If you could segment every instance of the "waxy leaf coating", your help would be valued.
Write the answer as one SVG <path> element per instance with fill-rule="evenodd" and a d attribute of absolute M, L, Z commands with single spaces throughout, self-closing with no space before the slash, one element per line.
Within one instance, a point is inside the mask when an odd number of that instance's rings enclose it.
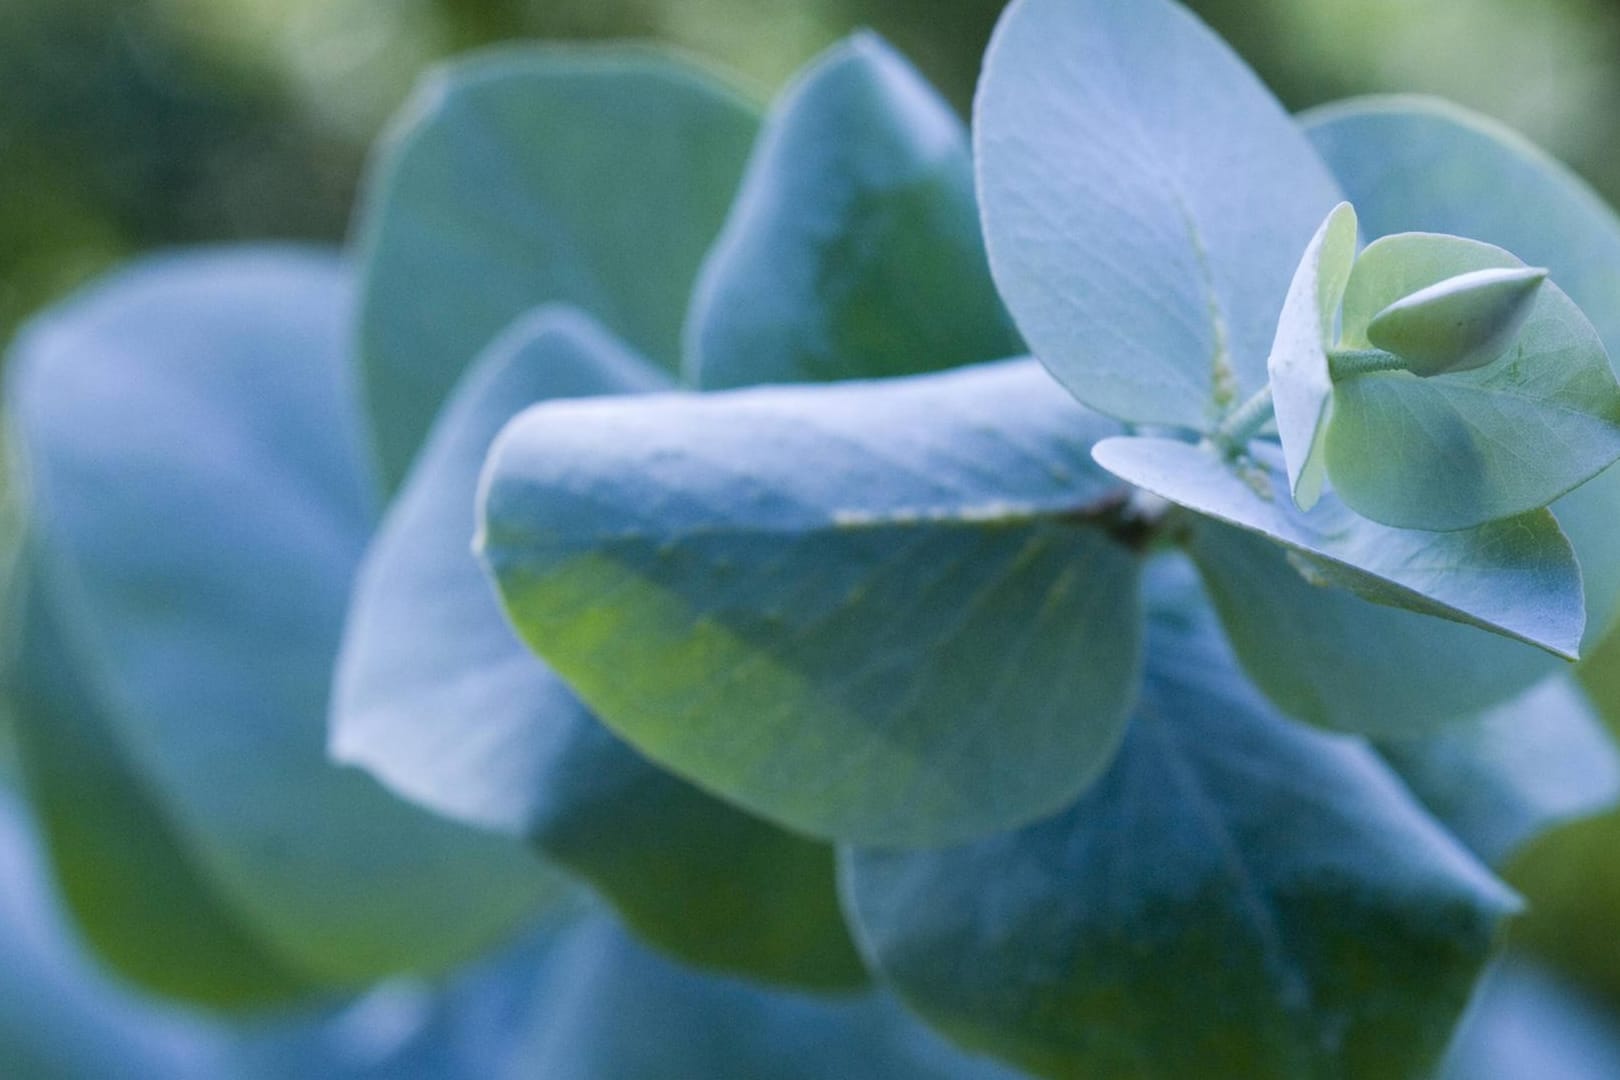
<path fill-rule="evenodd" d="M 728 87 L 688 62 L 636 47 L 502 48 L 447 66 L 425 80 L 384 142 L 372 169 L 360 216 L 359 246 L 363 276 L 359 341 L 365 390 L 385 487 L 397 487 L 446 395 L 481 349 L 519 315 L 544 302 L 567 302 L 592 313 L 637 350 L 674 373 L 680 366 L 680 331 L 693 278 L 726 213 L 757 127 L 757 113 Z"/>
<path fill-rule="evenodd" d="M 847 848 L 842 870 L 859 941 L 878 972 L 908 1003 L 966 1047 L 992 1053 L 1042 1076 L 1253 1078 L 1423 1076 L 1435 1065 L 1515 897 L 1421 808 L 1379 758 L 1360 742 L 1309 731 L 1279 715 L 1241 677 L 1207 608 L 1150 589 L 1149 644 L 1143 694 L 1120 754 L 1103 779 L 1063 813 L 1019 830 L 932 852 Z"/>
<path fill-rule="evenodd" d="M 911 374 L 1019 355 L 1024 351 L 991 281 L 979 225 L 967 131 L 950 107 L 905 60 L 873 34 L 858 34 L 820 57 L 779 97 L 764 126 L 728 221 L 698 280 L 686 329 L 688 382 L 709 389 L 778 382 L 812 382 Z"/>
<path fill-rule="evenodd" d="M 1569 543 L 1548 511 L 1536 511 L 1466 531 L 1440 533 L 1395 529 L 1356 517 L 1337 501 L 1324 498 L 1310 513 L 1294 507 L 1275 456 L 1256 443 L 1254 460 L 1227 461 L 1210 447 L 1155 437 L 1115 437 L 1096 444 L 1095 459 L 1116 476 L 1191 510 L 1270 538 L 1299 556 L 1298 568 L 1316 581 L 1349 589 L 1366 599 L 1472 624 L 1537 646 L 1574 660 L 1585 621 L 1579 570 Z"/>
<path fill-rule="evenodd" d="M 362 766 L 410 798 L 447 816 L 528 839 L 551 861 L 587 880 L 643 938 L 691 963 L 825 988 L 858 985 L 865 977 L 838 912 L 831 849 L 763 822 L 658 768 L 605 729 L 515 634 L 469 545 L 475 529 L 475 487 L 487 450 L 504 423 L 528 405 L 547 399 L 663 390 L 671 377 L 635 356 L 583 314 L 548 307 L 518 320 L 469 371 L 441 417 L 367 554 L 352 603 L 332 709 L 332 744 L 336 758 Z"/>
<path fill-rule="evenodd" d="M 1034 363 L 1019 361 L 893 381 L 543 404 L 518 417 L 496 444 L 484 482 L 482 550 L 516 627 L 608 726 L 657 761 L 768 818 L 817 836 L 881 843 L 928 844 L 987 832 L 1051 812 L 1083 789 L 1111 757 L 1136 687 L 1139 641 L 1135 556 L 1105 528 L 1125 491 L 1090 461 L 1089 445 L 1117 427 L 1080 407 Z"/>
<path fill-rule="evenodd" d="M 1209 430 L 1219 416 L 1267 383 L 1266 361 L 1291 276 L 1313 232 L 1340 198 L 1333 180 L 1288 115 L 1231 50 L 1184 8 L 1165 0 L 1016 0 L 1005 12 L 987 54 L 975 109 L 975 149 L 987 246 L 996 282 L 1031 350 L 1085 405 L 1122 420 Z"/>

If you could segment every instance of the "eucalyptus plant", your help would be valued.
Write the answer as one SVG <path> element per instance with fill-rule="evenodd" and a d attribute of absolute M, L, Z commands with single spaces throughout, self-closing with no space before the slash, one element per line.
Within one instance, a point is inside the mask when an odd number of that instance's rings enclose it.
<path fill-rule="evenodd" d="M 1291 118 L 1216 36 L 1171 0 L 1013 0 L 990 47 L 970 129 L 887 44 L 860 34 L 819 57 L 765 109 L 689 60 L 635 47 L 510 47 L 431 74 L 378 149 L 349 255 L 282 248 L 168 255 L 130 269 L 32 322 L 12 349 L 6 408 L 24 517 L 11 696 L 23 784 L 68 912 L 103 963 L 146 990 L 224 1014 L 300 1007 L 249 1037 L 219 1019 L 137 1047 L 208 1075 L 1429 1077 L 1514 921 L 1564 867 L 1521 876 L 1521 853 L 1620 800 L 1620 758 L 1601 717 L 1620 703 L 1572 662 L 1604 640 L 1620 600 L 1619 220 L 1561 166 L 1485 120 L 1425 99 L 1366 99 Z M 1523 954 L 1494 975 L 1450 1068 L 1489 1077 L 1500 1027 L 1573 993 Z M 0 994 L 0 1054 L 89 1074 Z M 123 1003 L 70 1013 L 102 1063 L 126 1052 L 142 1025 Z M 90 981 L 58 943 L 12 950 L 40 979 Z M 389 1050 L 355 1065 L 355 1030 L 394 1030 Z"/>

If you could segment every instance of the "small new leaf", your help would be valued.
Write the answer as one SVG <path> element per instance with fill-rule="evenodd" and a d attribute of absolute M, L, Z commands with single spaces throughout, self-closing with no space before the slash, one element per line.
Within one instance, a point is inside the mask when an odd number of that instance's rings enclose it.
<path fill-rule="evenodd" d="M 1334 387 L 1334 416 L 1326 437 L 1327 470 L 1336 494 L 1358 514 L 1398 529 L 1463 530 L 1546 506 L 1620 459 L 1620 390 L 1601 339 L 1580 309 L 1559 287 L 1499 247 L 1453 236 L 1413 233 L 1384 237 L 1370 245 L 1357 260 L 1345 293 L 1341 344 L 1353 349 L 1373 342 L 1375 321 L 1387 349 L 1399 345 L 1438 365 L 1450 358 L 1466 370 L 1434 371 L 1379 370 L 1343 378 Z M 1470 369 L 1472 354 L 1488 355 L 1516 322 L 1507 353 Z M 1526 311 L 1510 310 L 1514 294 Z"/>
<path fill-rule="evenodd" d="M 1354 262 L 1357 226 L 1355 212 L 1349 203 L 1340 203 L 1324 220 L 1302 258 L 1286 298 L 1268 362 L 1277 427 L 1293 497 L 1301 509 L 1309 510 L 1320 496 L 1325 476 L 1323 440 L 1332 407 L 1333 385 L 1327 356 L 1344 291 Z"/>
<path fill-rule="evenodd" d="M 1373 317 L 1365 330 L 1370 344 L 1407 359 L 1407 371 L 1426 377 L 1484 367 L 1503 355 L 1529 317 L 1535 296 L 1549 273 L 1545 268 L 1505 267 L 1466 272 L 1420 290 L 1391 304 Z"/>

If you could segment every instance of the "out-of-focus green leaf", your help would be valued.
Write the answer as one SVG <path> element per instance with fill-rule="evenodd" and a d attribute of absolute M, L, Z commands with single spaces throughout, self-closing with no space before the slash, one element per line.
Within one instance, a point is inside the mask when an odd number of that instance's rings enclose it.
<path fill-rule="evenodd" d="M 31 601 L 49 613 L 51 685 L 72 688 L 37 700 L 83 710 L 79 725 L 38 736 L 69 741 L 64 755 L 43 766 L 55 785 L 52 838 L 91 844 L 90 851 L 57 850 L 58 863 L 81 866 L 106 859 L 121 827 L 133 852 L 149 842 L 162 858 L 148 866 L 123 859 L 96 869 L 75 897 L 81 917 L 158 939 L 190 935 L 224 950 L 240 929 L 257 947 L 215 962 L 240 965 L 240 972 L 166 990 L 210 998 L 224 983 L 261 973 L 276 990 L 287 982 L 264 958 L 306 981 L 345 986 L 391 972 L 443 970 L 502 937 L 555 887 L 523 846 L 446 822 L 395 799 L 363 774 L 330 766 L 324 753 L 327 694 L 353 572 L 372 524 L 371 498 L 345 356 L 348 293 L 342 265 L 322 254 L 261 250 L 163 259 L 142 265 L 30 324 L 10 359 L 9 407 L 28 499 Z M 189 905 L 172 901 L 179 869 L 211 894 Z M 218 911 L 220 930 L 191 924 L 203 908 Z M 47 714 L 23 715 L 26 727 L 63 723 Z M 166 917 L 183 926 L 137 928 L 148 917 Z M 71 747 L 85 739 L 107 741 L 98 754 Z M 128 772 L 120 783 L 96 775 L 103 769 Z M 136 942 L 121 957 L 151 952 Z M 63 822 L 77 808 L 85 822 Z"/>
<path fill-rule="evenodd" d="M 1088 406 L 1123 420 L 1208 430 L 1219 415 L 1267 383 L 1266 360 L 1291 276 L 1316 227 L 1340 199 L 1332 179 L 1292 121 L 1238 57 L 1183 8 L 1166 0 L 1016 0 L 1004 14 L 987 56 L 975 111 L 976 160 L 990 262 L 1001 292 L 1033 352 Z"/>
<path fill-rule="evenodd" d="M 0 1075 L 29 1080 L 103 1080 L 110 1077 L 162 1077 L 166 1080 L 205 1080 L 219 1076 L 220 1048 L 201 1024 L 122 992 L 74 948 L 71 935 L 56 913 L 57 902 L 33 843 L 26 814 L 15 793 L 0 788 L 0 932 Z"/>
<path fill-rule="evenodd" d="M 1356 216 L 1349 204 L 1342 203 L 1329 214 L 1305 251 L 1286 297 L 1267 364 L 1278 432 L 1293 497 L 1302 508 L 1310 509 L 1319 498 L 1325 476 L 1321 437 L 1330 417 L 1333 389 L 1327 352 L 1335 334 L 1340 304 L 1356 253 Z"/>
<path fill-rule="evenodd" d="M 1429 98 L 1392 97 L 1353 100 L 1309 113 L 1303 119 L 1305 130 L 1357 207 L 1365 234 L 1372 237 L 1411 231 L 1450 233 L 1496 244 L 1532 264 L 1544 267 L 1593 323 L 1611 358 L 1620 354 L 1620 247 L 1620 218 L 1567 168 L 1493 120 Z M 1585 646 L 1594 645 L 1610 626 L 1620 598 L 1620 531 L 1613 526 L 1620 513 L 1620 469 L 1612 467 L 1555 503 L 1553 509 L 1575 546 L 1581 564 L 1590 614 Z"/>
<path fill-rule="evenodd" d="M 1248 674 L 1282 710 L 1294 718 L 1327 728 L 1400 738 L 1431 731 L 1504 701 L 1568 665 L 1540 649 L 1470 626 L 1368 602 L 1346 590 L 1311 583 L 1291 565 L 1286 550 L 1260 535 L 1205 519 L 1193 526 L 1188 544 L 1233 647 Z"/>
<path fill-rule="evenodd" d="M 1344 378 L 1335 386 L 1333 419 L 1326 436 L 1326 465 L 1336 494 L 1359 514 L 1395 527 L 1442 530 L 1463 529 L 1539 508 L 1599 473 L 1620 456 L 1620 390 L 1597 332 L 1567 295 L 1551 282 L 1542 284 L 1508 352 L 1485 366 L 1429 377 L 1406 371 L 1381 371 Z M 1357 261 L 1344 297 L 1343 344 L 1351 349 L 1368 345 L 1375 322 L 1390 317 L 1392 301 L 1433 287 L 1456 275 L 1496 269 L 1523 269 L 1519 260 L 1499 247 L 1458 237 L 1408 233 L 1384 237 L 1370 245 Z"/>
<path fill-rule="evenodd" d="M 1018 355 L 1023 351 L 989 276 L 977 214 L 967 131 L 951 109 L 907 62 L 874 35 L 862 33 L 831 49 L 779 98 L 764 128 L 728 222 L 702 271 L 687 324 L 688 381 L 706 388 L 912 374 Z"/>
<path fill-rule="evenodd" d="M 1562 673 L 1474 719 L 1452 724 L 1427 737 L 1386 741 L 1379 749 L 1428 808 L 1484 861 L 1500 868 L 1524 843 L 1552 826 L 1612 809 L 1620 797 L 1620 753 L 1572 676 Z"/>
<path fill-rule="evenodd" d="M 1048 1076 L 1293 1077 L 1320 1075 L 1372 1078 L 1425 1075 L 1441 1053 L 1503 918 L 1518 906 L 1514 896 L 1424 811 L 1377 756 L 1359 742 L 1309 731 L 1279 715 L 1242 679 L 1208 610 L 1177 600 L 1164 605 L 1150 585 L 1148 655 L 1144 693 L 1117 761 L 1093 789 L 1058 816 L 1016 831 L 937 851 L 849 849 L 843 871 L 860 942 L 876 969 L 910 1005 L 962 1043 Z M 1156 565 L 1151 578 L 1185 565 Z"/>
<path fill-rule="evenodd" d="M 1620 997 L 1620 874 L 1620 809 L 1564 825 L 1537 837 L 1517 852 L 1507 875 L 1530 901 L 1529 913 L 1515 928 L 1519 943 L 1611 997 Z M 1611 634 L 1585 657 L 1575 672 L 1613 738 L 1620 738 L 1620 635 Z"/>
<path fill-rule="evenodd" d="M 831 849 L 768 824 L 662 771 L 607 731 L 512 631 L 471 549 L 478 475 L 490 443 L 507 420 L 530 404 L 549 399 L 668 389 L 670 377 L 628 352 L 591 320 L 568 309 L 546 308 L 519 320 L 489 348 L 452 397 L 366 556 L 351 607 L 332 709 L 332 747 L 338 759 L 362 766 L 406 796 L 449 817 L 527 838 L 547 856 L 591 883 L 643 937 L 690 962 L 821 987 L 857 985 L 866 978 L 838 911 Z"/>
<path fill-rule="evenodd" d="M 1291 551 L 1298 569 L 1312 580 L 1349 589 L 1365 599 L 1475 625 L 1573 659 L 1585 622 L 1580 572 L 1568 543 L 1551 514 L 1544 509 L 1465 531 L 1435 533 L 1390 528 L 1357 517 L 1336 500 L 1325 498 L 1309 513 L 1294 508 L 1276 456 L 1257 443 L 1254 458 L 1230 462 L 1209 447 L 1162 438 L 1112 437 L 1095 445 L 1095 460 L 1120 478 L 1211 518 L 1266 536 Z"/>
<path fill-rule="evenodd" d="M 29 795 L 35 805 L 61 895 L 85 939 L 118 971 L 140 985 L 168 994 L 235 1008 L 310 994 L 313 982 L 268 948 L 242 914 L 223 900 L 123 745 L 114 722 L 94 699 L 85 671 L 68 660 L 73 653 L 37 588 L 23 594 L 18 650 L 8 673 L 12 704 L 23 721 L 18 730 Z"/>
<path fill-rule="evenodd" d="M 386 487 L 397 487 L 453 383 L 484 346 L 515 318 L 541 302 L 568 302 L 592 313 L 638 350 L 672 371 L 679 367 L 680 330 L 694 276 L 725 215 L 757 127 L 757 114 L 729 89 L 692 65 L 642 48 L 505 48 L 442 68 L 422 85 L 389 136 L 372 171 L 360 219 L 359 246 L 364 267 L 359 340 L 367 400 Z"/>
<path fill-rule="evenodd" d="M 817 836 L 898 844 L 944 842 L 1023 822 L 1070 801 L 1112 757 L 1136 685 L 1139 643 L 1135 556 L 1092 519 L 1116 509 L 1124 490 L 1089 459 L 1091 442 L 1118 428 L 1074 403 L 1036 364 L 1021 361 L 892 381 L 543 404 L 520 416 L 496 444 L 485 480 L 482 549 L 519 631 L 609 726 L 654 759 L 769 818 Z"/>

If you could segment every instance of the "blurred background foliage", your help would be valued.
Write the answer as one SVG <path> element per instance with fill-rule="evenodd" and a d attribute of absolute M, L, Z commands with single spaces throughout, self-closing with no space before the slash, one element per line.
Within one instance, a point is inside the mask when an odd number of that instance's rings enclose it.
<path fill-rule="evenodd" d="M 811 54 L 857 25 L 871 26 L 892 39 L 965 110 L 981 51 L 1004 0 L 0 0 L 0 338 L 26 313 L 120 258 L 153 247 L 254 237 L 340 239 L 367 146 L 424 65 L 459 51 L 511 38 L 651 37 L 673 42 L 732 69 L 762 98 Z M 1365 0 L 1193 0 L 1192 4 L 1238 49 L 1292 108 L 1301 108 L 1347 94 L 1391 89 L 1439 93 L 1497 116 L 1575 166 L 1612 200 L 1620 200 L 1620 7 L 1599 0 Z"/>

